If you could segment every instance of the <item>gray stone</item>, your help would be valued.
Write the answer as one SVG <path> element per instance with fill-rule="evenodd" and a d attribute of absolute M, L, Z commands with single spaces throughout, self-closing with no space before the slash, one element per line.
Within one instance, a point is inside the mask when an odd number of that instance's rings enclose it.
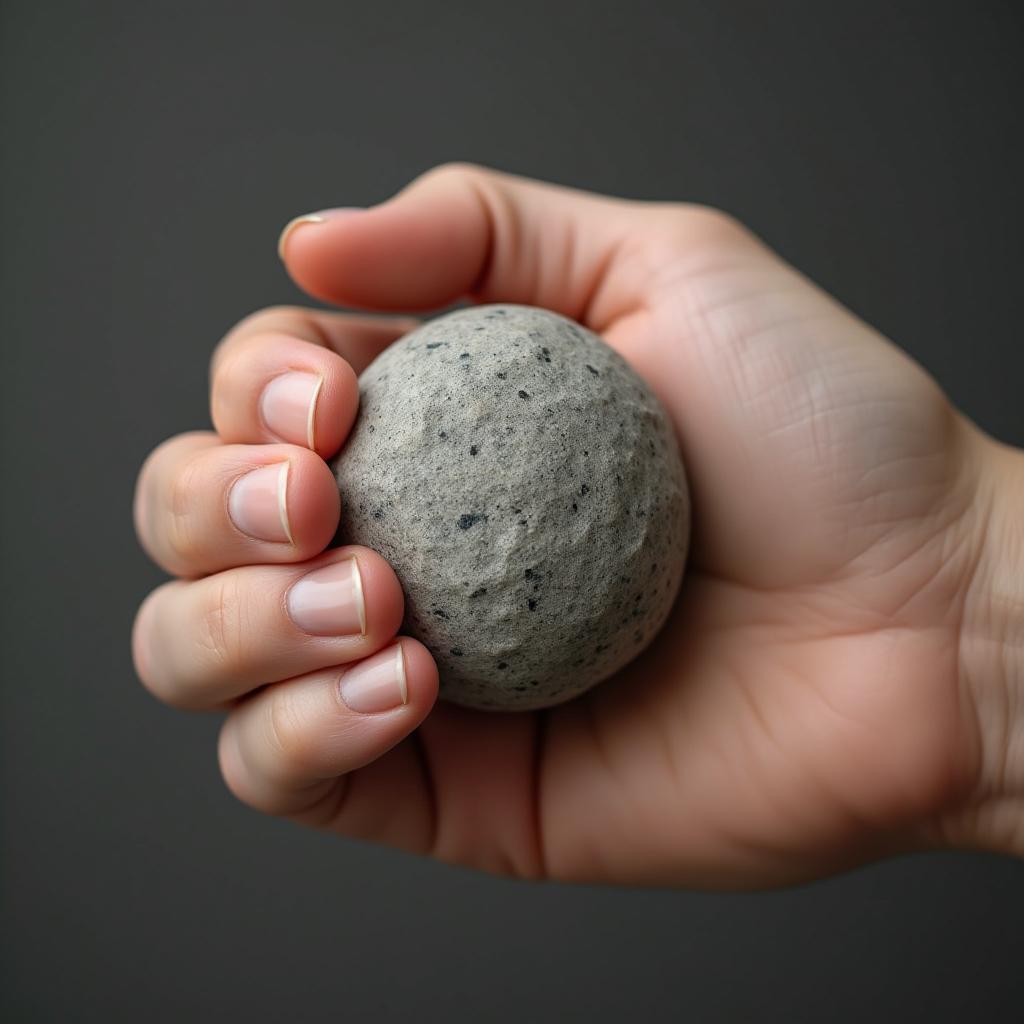
<path fill-rule="evenodd" d="M 567 318 L 534 307 L 485 304 L 435 318 L 389 347 L 360 376 L 361 409 L 353 432 L 334 465 L 343 502 L 339 540 L 375 548 L 393 565 L 407 597 L 404 630 L 428 646 L 439 664 L 442 697 L 464 706 L 504 710 L 540 708 L 567 700 L 611 675 L 639 653 L 663 625 L 680 586 L 688 544 L 690 512 L 683 466 L 670 420 L 646 384 L 606 342 Z"/>

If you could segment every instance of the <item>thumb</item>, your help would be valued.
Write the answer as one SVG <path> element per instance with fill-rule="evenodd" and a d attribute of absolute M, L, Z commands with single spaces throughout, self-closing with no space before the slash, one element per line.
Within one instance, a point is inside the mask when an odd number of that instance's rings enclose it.
<path fill-rule="evenodd" d="M 461 300 L 518 302 L 546 307 L 599 329 L 639 299 L 642 277 L 616 274 L 613 267 L 625 241 L 658 210 L 656 206 L 543 183 L 474 165 L 449 163 L 426 172 L 389 200 L 368 209 L 338 208 L 296 218 L 283 231 L 278 248 L 289 273 L 299 286 L 318 299 L 357 308 L 385 310 L 424 310 Z"/>

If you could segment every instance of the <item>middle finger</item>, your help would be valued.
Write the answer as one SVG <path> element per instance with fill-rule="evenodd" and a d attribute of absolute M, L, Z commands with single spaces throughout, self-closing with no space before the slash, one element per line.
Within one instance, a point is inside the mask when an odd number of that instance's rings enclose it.
<path fill-rule="evenodd" d="M 239 565 L 304 561 L 319 552 L 331 541 L 338 523 L 340 501 L 337 487 L 329 467 L 314 452 L 292 445 L 221 445 L 213 434 L 197 432 L 172 438 L 153 451 L 140 472 L 135 505 L 136 528 L 144 548 L 160 566 L 175 575 L 192 577 Z"/>

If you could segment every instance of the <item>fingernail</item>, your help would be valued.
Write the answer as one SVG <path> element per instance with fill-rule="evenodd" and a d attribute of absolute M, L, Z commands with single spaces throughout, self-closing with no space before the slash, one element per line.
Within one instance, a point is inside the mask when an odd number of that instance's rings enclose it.
<path fill-rule="evenodd" d="M 293 543 L 287 507 L 287 493 L 289 462 L 264 466 L 247 473 L 238 479 L 231 488 L 228 500 L 229 517 L 242 532 L 254 538 L 265 541 Z"/>
<path fill-rule="evenodd" d="M 279 237 L 277 249 L 280 260 L 284 260 L 284 255 L 285 243 L 292 233 L 299 227 L 305 224 L 310 224 L 323 223 L 327 218 L 321 214 L 306 214 L 294 218 L 286 224 Z"/>
<path fill-rule="evenodd" d="M 315 449 L 315 418 L 318 399 L 323 383 L 323 377 L 309 372 L 291 371 L 274 378 L 265 388 L 261 398 L 260 411 L 265 425 L 275 434 L 285 440 L 298 444 L 304 444 L 311 450 Z"/>
<path fill-rule="evenodd" d="M 372 713 L 386 711 L 408 703 L 408 687 L 402 647 L 399 643 L 343 671 L 340 682 L 340 694 L 344 702 L 351 710 L 361 713 Z"/>
<path fill-rule="evenodd" d="M 285 245 L 288 239 L 296 229 L 304 225 L 319 224 L 344 214 L 359 211 L 359 207 L 342 207 L 305 214 L 294 218 L 286 224 L 279 237 L 277 247 L 279 258 L 284 260 Z"/>
<path fill-rule="evenodd" d="M 311 634 L 335 636 L 366 635 L 365 607 L 361 576 L 356 558 L 349 558 L 309 573 L 300 579 L 289 591 L 287 602 L 289 615 L 298 627 Z"/>

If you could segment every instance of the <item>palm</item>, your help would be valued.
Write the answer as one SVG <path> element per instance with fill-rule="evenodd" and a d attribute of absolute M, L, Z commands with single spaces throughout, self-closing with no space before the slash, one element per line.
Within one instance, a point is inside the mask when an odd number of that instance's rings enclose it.
<path fill-rule="evenodd" d="M 777 275 L 768 291 L 758 274 L 726 266 L 681 300 L 668 267 L 658 299 L 643 316 L 625 314 L 603 331 L 658 391 L 676 420 L 694 487 L 697 532 L 690 575 L 673 616 L 651 648 L 617 677 L 568 705 L 531 716 L 480 714 L 440 705 L 414 737 L 352 779 L 343 830 L 382 832 L 373 793 L 418 768 L 420 813 L 402 817 L 390 839 L 487 870 L 585 880 L 765 884 L 810 876 L 884 849 L 905 820 L 936 807 L 958 781 L 956 623 L 944 617 L 959 580 L 954 556 L 957 462 L 947 452 L 950 412 L 936 387 L 909 361 L 884 345 L 865 343 L 865 329 L 822 295 Z"/>

